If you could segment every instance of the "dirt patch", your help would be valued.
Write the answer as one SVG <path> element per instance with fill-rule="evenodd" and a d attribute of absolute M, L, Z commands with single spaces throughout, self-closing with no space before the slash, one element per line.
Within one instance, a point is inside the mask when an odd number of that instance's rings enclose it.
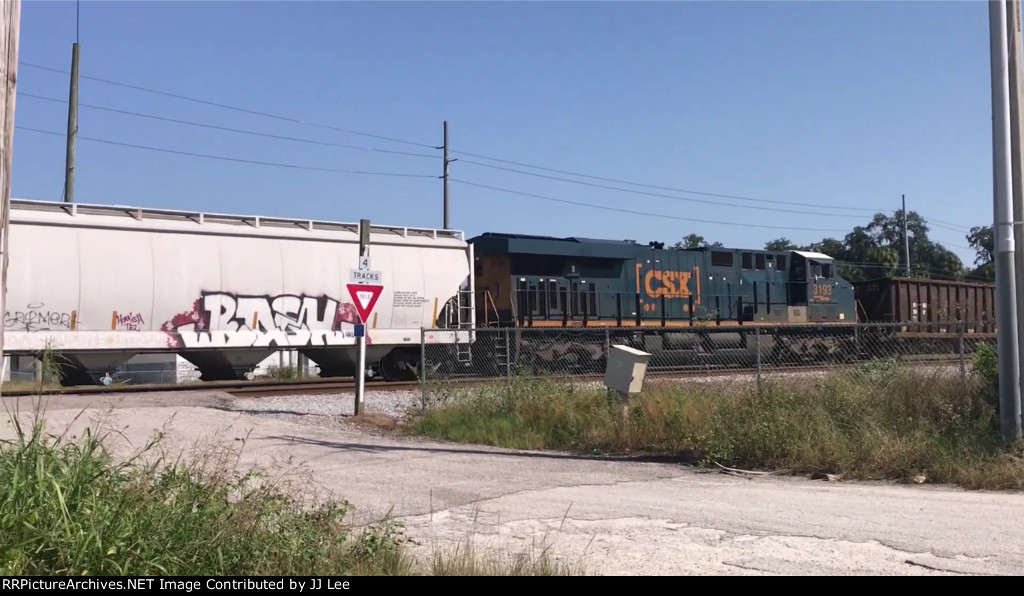
<path fill-rule="evenodd" d="M 384 414 L 376 413 L 371 413 L 373 412 L 344 418 L 345 423 L 353 424 L 364 428 L 388 431 L 393 431 L 399 426 L 400 422 L 398 418 Z"/>

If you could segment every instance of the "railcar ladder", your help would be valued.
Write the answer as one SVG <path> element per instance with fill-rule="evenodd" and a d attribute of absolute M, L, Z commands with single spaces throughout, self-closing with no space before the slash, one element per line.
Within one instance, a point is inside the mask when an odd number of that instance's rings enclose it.
<path fill-rule="evenodd" d="M 456 361 L 468 367 L 472 361 L 472 332 L 475 321 L 475 297 L 472 291 L 461 288 L 454 300 L 455 304 L 455 325 Z M 468 331 L 465 335 L 465 341 L 462 342 L 463 330 Z"/>

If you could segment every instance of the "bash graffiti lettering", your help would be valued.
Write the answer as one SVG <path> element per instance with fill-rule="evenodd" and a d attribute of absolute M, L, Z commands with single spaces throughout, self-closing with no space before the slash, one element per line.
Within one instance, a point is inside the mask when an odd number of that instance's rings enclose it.
<path fill-rule="evenodd" d="M 339 345 L 350 342 L 359 315 L 352 304 L 340 302 L 328 296 L 312 296 L 302 295 L 252 296 L 218 292 L 204 292 L 201 298 L 194 303 L 192 310 L 178 314 L 161 326 L 161 330 L 169 334 L 172 347 L 185 348 L 212 347 L 290 347 Z"/>
<path fill-rule="evenodd" d="M 62 311 L 46 309 L 44 303 L 30 303 L 23 309 L 12 311 L 4 311 L 4 329 L 16 329 L 29 332 L 70 330 L 74 322 L 74 312 L 70 313 Z"/>

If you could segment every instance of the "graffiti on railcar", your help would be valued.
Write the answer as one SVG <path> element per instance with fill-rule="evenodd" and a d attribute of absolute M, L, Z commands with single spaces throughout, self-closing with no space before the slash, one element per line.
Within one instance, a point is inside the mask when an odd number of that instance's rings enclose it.
<path fill-rule="evenodd" d="M 317 296 L 286 294 L 272 296 L 262 295 L 242 295 L 220 292 L 205 292 L 193 305 L 192 310 L 180 313 L 161 326 L 161 330 L 169 334 L 175 347 L 184 348 L 211 347 L 287 347 L 340 345 L 351 342 L 358 317 L 355 307 L 325 295 Z M 368 336 L 367 343 L 372 343 Z"/>
<path fill-rule="evenodd" d="M 138 331 L 142 330 L 145 324 L 145 320 L 141 313 L 131 312 L 119 312 L 115 311 L 112 313 L 111 330 Z"/>
<path fill-rule="evenodd" d="M 29 303 L 25 307 L 10 311 L 4 311 L 4 328 L 28 332 L 71 330 L 74 323 L 75 313 L 57 310 L 47 309 L 44 303 Z"/>

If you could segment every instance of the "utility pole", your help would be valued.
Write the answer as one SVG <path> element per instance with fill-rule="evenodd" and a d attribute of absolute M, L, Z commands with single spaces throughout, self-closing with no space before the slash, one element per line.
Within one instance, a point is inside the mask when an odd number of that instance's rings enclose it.
<path fill-rule="evenodd" d="M 448 152 L 448 122 L 444 120 L 443 127 L 443 217 L 443 229 L 449 229 L 449 191 L 448 168 L 449 163 Z"/>
<path fill-rule="evenodd" d="M 7 276 L 9 259 L 8 246 L 8 236 L 10 216 L 11 182 L 11 174 L 13 139 L 20 26 L 20 0 L 3 0 L 3 8 L 0 12 L 0 46 L 3 50 L 3 85 L 0 89 L 0 99 L 3 105 L 2 113 L 4 120 L 1 130 L 3 136 L 0 140 L 0 186 L 2 194 L 0 200 L 0 259 L 0 311 L 6 312 Z M 3 326 L 0 326 L 0 361 L 5 357 Z"/>
<path fill-rule="evenodd" d="M 908 217 L 905 199 L 905 194 L 901 195 L 902 205 L 902 229 L 904 245 L 905 274 L 906 278 L 911 276 L 911 270 L 909 244 L 908 227 Z"/>
<path fill-rule="evenodd" d="M 1012 190 L 1010 127 L 1010 85 L 1008 65 L 1007 8 L 1005 0 L 989 0 L 991 81 L 993 132 L 994 224 L 996 284 L 996 303 L 1000 419 L 1003 438 L 1011 441 L 1021 436 L 1020 369 L 1016 309 L 1016 282 L 1015 277 Z"/>
<path fill-rule="evenodd" d="M 75 144 L 78 127 L 77 123 L 78 111 L 78 93 L 79 45 L 77 41 L 73 44 L 72 53 L 71 73 L 67 127 L 66 166 L 64 192 L 64 202 L 73 203 Z"/>
<path fill-rule="evenodd" d="M 1008 67 L 1010 90 L 1010 131 L 1013 219 L 1015 287 L 1016 295 L 1015 304 L 1018 339 L 1024 337 L 1024 249 L 1024 227 L 1020 222 L 1024 221 L 1024 161 L 1022 157 L 1021 146 L 1024 128 L 1024 119 L 1021 114 L 1024 107 L 1024 85 L 1022 85 L 1022 41 L 1020 0 L 1008 0 L 1007 6 Z M 1018 349 L 1019 370 L 1024 370 L 1024 350 Z M 1024 378 L 1021 378 L 1021 395 L 1024 396 Z"/>

